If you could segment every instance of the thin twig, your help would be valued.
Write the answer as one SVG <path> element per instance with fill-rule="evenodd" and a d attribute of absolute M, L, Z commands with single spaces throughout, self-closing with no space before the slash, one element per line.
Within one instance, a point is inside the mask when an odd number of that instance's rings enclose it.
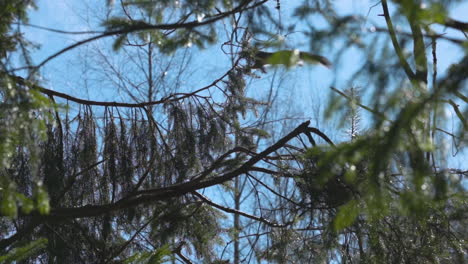
<path fill-rule="evenodd" d="M 356 105 L 379 117 L 383 119 L 383 120 L 390 121 L 385 115 L 367 106 L 360 103 L 361 102 L 356 102 Z M 339 94 L 344 97 L 349 101 L 354 100 L 341 91 L 334 87 L 330 87 L 333 91 Z"/>
<path fill-rule="evenodd" d="M 166 24 L 160 24 L 154 25 L 152 24 L 140 23 L 136 25 L 132 25 L 123 29 L 108 31 L 102 34 L 88 38 L 66 47 L 59 51 L 51 55 L 45 59 L 41 63 L 31 68 L 33 69 L 32 73 L 33 73 L 50 61 L 55 58 L 75 48 L 87 43 L 103 38 L 111 36 L 128 34 L 134 32 L 146 30 L 164 30 L 187 29 L 191 29 L 202 26 L 211 24 L 219 20 L 223 19 L 232 15 L 233 14 L 254 8 L 264 4 L 269 0 L 264 0 L 250 6 L 246 6 L 252 1 L 248 0 L 244 0 L 243 2 L 236 7 L 230 10 L 216 15 L 211 18 L 204 21 L 200 21 L 196 20 L 190 22 L 180 23 L 179 22 Z"/>
<path fill-rule="evenodd" d="M 192 193 L 201 199 L 201 200 L 209 205 L 228 213 L 240 215 L 245 217 L 251 219 L 261 222 L 271 227 L 284 227 L 288 225 L 289 223 L 284 224 L 280 224 L 274 223 L 265 218 L 252 215 L 246 213 L 238 210 L 223 206 L 216 203 L 215 203 L 205 196 L 195 191 L 195 192 Z"/>

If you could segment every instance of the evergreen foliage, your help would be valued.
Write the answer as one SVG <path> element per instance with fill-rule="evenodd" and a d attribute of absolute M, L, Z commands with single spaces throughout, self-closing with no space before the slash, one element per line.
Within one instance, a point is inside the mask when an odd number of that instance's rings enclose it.
<path fill-rule="evenodd" d="M 379 1 L 383 25 L 372 26 L 373 35 L 361 28 L 366 17 L 341 15 L 333 2 L 324 0 L 291 2 L 260 0 L 147 1 L 141 0 L 107 2 L 108 13 L 100 29 L 36 64 L 30 59 L 35 46 L 24 38 L 21 27 L 27 26 L 27 12 L 33 1 L 0 0 L 0 171 L 0 263 L 331 263 L 464 263 L 467 259 L 466 238 L 467 234 L 466 165 L 457 168 L 446 162 L 450 154 L 444 151 L 443 143 L 451 139 L 460 154 L 455 158 L 466 162 L 467 124 L 467 23 L 450 18 L 449 13 L 460 1 L 427 1 L 424 6 L 417 0 Z M 331 66 L 340 79 L 339 63 L 350 49 L 360 54 L 361 61 L 347 84 L 332 88 L 320 129 L 306 121 L 298 125 L 296 116 L 285 121 L 274 119 L 287 105 L 278 104 L 278 95 L 263 98 L 248 91 L 257 88 L 255 82 L 283 66 L 289 70 L 301 61 Z M 112 37 L 113 56 L 122 56 L 127 63 L 115 65 L 104 51 L 95 51 L 111 70 L 103 72 L 126 101 L 102 101 L 55 91 L 39 80 L 41 70 L 63 53 Z M 197 53 L 206 48 L 221 48 L 228 59 L 226 71 L 203 87 L 180 87 L 190 63 L 187 52 Z M 313 52 L 301 51 L 278 39 L 278 32 L 295 33 L 289 19 L 297 21 Z M 459 58 L 444 72 L 438 73 L 437 56 L 445 56 L 436 47 L 441 42 L 448 42 L 460 49 Z M 442 34 L 431 25 L 440 25 L 465 33 L 465 39 Z M 334 129 L 326 120 L 337 120 L 344 139 L 323 131 Z M 452 131 L 448 131 L 443 113 L 453 111 Z M 177 69 L 176 77 L 165 77 L 168 68 Z M 286 7 L 294 9 L 291 16 L 281 11 Z M 259 54 L 270 56 L 259 63 Z M 279 88 L 288 89 L 287 81 Z"/>

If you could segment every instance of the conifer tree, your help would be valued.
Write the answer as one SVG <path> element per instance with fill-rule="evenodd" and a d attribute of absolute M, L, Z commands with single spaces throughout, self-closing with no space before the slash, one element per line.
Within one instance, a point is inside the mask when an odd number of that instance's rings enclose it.
<path fill-rule="evenodd" d="M 85 33 L 40 27 L 61 34 L 83 35 L 79 40 L 39 61 L 34 60 L 35 45 L 23 35 L 23 27 L 40 30 L 39 26 L 28 24 L 27 15 L 34 2 L 4 0 L 0 13 L 0 263 L 307 263 L 324 262 L 355 263 L 463 263 L 466 259 L 466 183 L 466 165 L 455 166 L 456 162 L 466 160 L 467 98 L 466 92 L 468 63 L 466 44 L 467 23 L 449 15 L 459 1 L 430 1 L 423 5 L 416 0 L 381 1 L 368 12 L 375 17 L 343 14 L 338 6 L 327 0 L 290 2 L 261 0 L 129 1 L 94 3 L 102 24 L 89 24 L 93 29 Z M 336 81 L 320 90 L 331 93 L 321 110 L 325 117 L 313 123 L 302 116 L 280 113 L 293 104 L 305 112 L 318 107 L 301 103 L 310 95 L 306 90 L 295 96 L 290 78 L 277 82 L 278 71 L 311 71 L 317 62 L 330 67 Z M 67 81 L 78 88 L 57 90 L 51 81 L 43 81 L 41 74 L 61 58 L 80 49 L 82 74 L 79 78 L 75 71 Z M 205 50 L 219 53 L 224 71 L 204 73 L 202 86 L 192 77 Z M 437 62 L 446 54 L 437 47 L 449 43 L 460 52 L 445 70 Z M 270 80 L 271 94 L 262 98 L 260 81 Z M 98 98 L 99 89 L 111 88 L 112 101 Z M 447 142 L 451 142 L 457 153 L 453 159 L 447 151 Z M 233 202 L 223 203 L 227 192 L 233 192 Z M 352 52 L 357 60 L 349 64 L 346 52 Z M 452 112 L 450 127 L 443 116 Z M 446 27 L 461 34 L 443 34 Z M 300 38 L 302 43 L 294 42 L 294 36 Z"/>

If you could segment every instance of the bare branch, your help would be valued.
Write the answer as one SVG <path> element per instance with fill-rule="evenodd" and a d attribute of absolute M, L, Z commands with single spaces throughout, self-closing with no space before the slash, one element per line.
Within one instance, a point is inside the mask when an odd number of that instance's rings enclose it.
<path fill-rule="evenodd" d="M 289 225 L 291 223 L 281 224 L 274 223 L 265 218 L 252 215 L 246 213 L 238 210 L 223 206 L 213 202 L 205 196 L 197 192 L 193 192 L 193 194 L 200 198 L 202 201 L 216 208 L 226 212 L 228 213 L 240 215 L 245 217 L 251 219 L 261 222 L 271 227 L 284 227 Z"/>

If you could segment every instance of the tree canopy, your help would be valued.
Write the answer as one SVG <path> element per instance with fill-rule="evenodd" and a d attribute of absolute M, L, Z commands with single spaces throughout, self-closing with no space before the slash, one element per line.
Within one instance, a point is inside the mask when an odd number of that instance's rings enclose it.
<path fill-rule="evenodd" d="M 28 18 L 35 7 L 35 0 L 1 0 L 0 19 L 0 263 L 401 263 L 462 263 L 466 262 L 467 212 L 467 121 L 468 23 L 451 15 L 463 1 L 383 0 L 356 13 L 344 12 L 337 1 L 321 0 L 285 1 L 277 0 L 174 0 L 84 1 L 75 12 L 87 30 L 80 31 L 30 24 Z M 39 30 L 74 38 L 58 49 L 52 39 L 38 44 L 30 35 Z"/>

